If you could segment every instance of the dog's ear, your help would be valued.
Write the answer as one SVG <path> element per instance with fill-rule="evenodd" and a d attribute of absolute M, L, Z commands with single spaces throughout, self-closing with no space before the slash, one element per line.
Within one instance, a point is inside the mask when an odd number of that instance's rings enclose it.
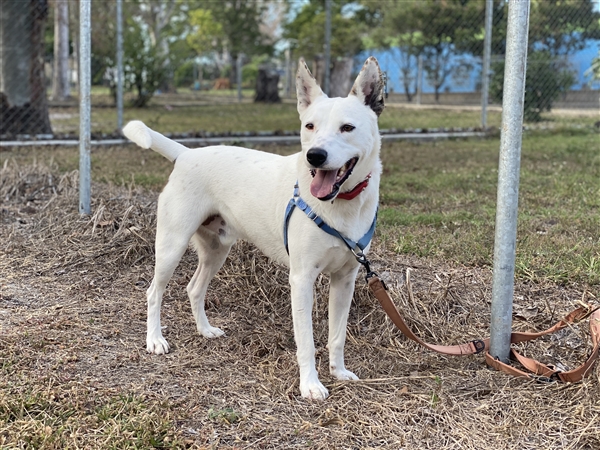
<path fill-rule="evenodd" d="M 315 99 L 324 94 L 302 58 L 298 62 L 298 68 L 296 80 L 297 97 L 298 103 L 297 107 L 299 114 L 303 112 L 313 103 Z"/>
<path fill-rule="evenodd" d="M 363 103 L 370 108 L 379 116 L 385 107 L 384 102 L 384 83 L 382 74 L 377 60 L 372 55 L 365 62 L 351 90 L 349 95 L 355 95 Z"/>

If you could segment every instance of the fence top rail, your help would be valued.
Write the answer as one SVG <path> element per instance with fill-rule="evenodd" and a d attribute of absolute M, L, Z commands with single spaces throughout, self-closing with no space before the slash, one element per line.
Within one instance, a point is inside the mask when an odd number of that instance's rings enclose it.
<path fill-rule="evenodd" d="M 290 144 L 299 143 L 300 137 L 295 135 L 293 136 L 253 136 L 241 137 L 237 136 L 205 138 L 191 138 L 173 139 L 176 141 L 183 144 L 199 146 L 238 143 L 241 141 L 248 143 L 283 144 Z M 432 140 L 454 138 L 465 138 L 484 137 L 488 134 L 483 131 L 450 131 L 446 132 L 439 132 L 421 133 L 417 132 L 409 133 L 395 133 L 382 135 L 382 140 L 392 141 L 397 140 Z M 26 141 L 14 140 L 12 141 L 0 141 L 0 147 L 55 146 L 74 146 L 79 144 L 79 140 L 34 140 Z M 107 139 L 105 140 L 91 140 L 91 145 L 96 146 L 125 145 L 132 143 L 125 139 Z"/>

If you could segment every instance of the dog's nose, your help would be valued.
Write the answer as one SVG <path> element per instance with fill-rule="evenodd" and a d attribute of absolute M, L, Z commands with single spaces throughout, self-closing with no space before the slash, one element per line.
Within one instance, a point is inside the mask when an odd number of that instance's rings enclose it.
<path fill-rule="evenodd" d="M 319 167 L 323 165 L 327 159 L 327 151 L 321 148 L 310 148 L 307 153 L 307 161 L 314 167 Z"/>

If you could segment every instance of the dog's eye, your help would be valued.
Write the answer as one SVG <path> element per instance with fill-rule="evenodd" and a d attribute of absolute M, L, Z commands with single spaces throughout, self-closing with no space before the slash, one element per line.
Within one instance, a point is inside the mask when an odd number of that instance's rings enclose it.
<path fill-rule="evenodd" d="M 344 124 L 340 129 L 341 132 L 350 132 L 354 130 L 356 128 L 352 125 L 348 124 Z"/>
<path fill-rule="evenodd" d="M 309 130 L 313 130 L 314 128 L 314 124 L 310 123 L 307 123 L 305 126 L 305 128 Z"/>

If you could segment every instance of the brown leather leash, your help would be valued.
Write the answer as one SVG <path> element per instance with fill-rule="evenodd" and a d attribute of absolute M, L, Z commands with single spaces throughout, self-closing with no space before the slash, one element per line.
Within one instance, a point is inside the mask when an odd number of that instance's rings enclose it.
<path fill-rule="evenodd" d="M 590 331 L 593 349 L 590 355 L 584 363 L 576 368 L 568 371 L 562 371 L 553 366 L 544 364 L 520 354 L 511 348 L 511 359 L 517 360 L 529 373 L 512 366 L 492 357 L 489 352 L 489 338 L 449 346 L 430 344 L 418 337 L 407 325 L 389 295 L 385 284 L 376 273 L 371 271 L 368 262 L 365 257 L 366 264 L 360 261 L 367 269 L 367 282 L 370 289 L 392 321 L 404 335 L 428 349 L 443 354 L 456 356 L 477 354 L 485 352 L 486 363 L 497 370 L 519 377 L 524 377 L 547 381 L 558 380 L 565 382 L 578 382 L 591 373 L 594 364 L 599 355 L 600 347 L 600 309 L 590 304 L 578 308 L 568 314 L 565 318 L 546 330 L 539 332 L 512 332 L 511 337 L 511 344 L 529 341 L 555 332 L 589 317 L 590 321 Z"/>

